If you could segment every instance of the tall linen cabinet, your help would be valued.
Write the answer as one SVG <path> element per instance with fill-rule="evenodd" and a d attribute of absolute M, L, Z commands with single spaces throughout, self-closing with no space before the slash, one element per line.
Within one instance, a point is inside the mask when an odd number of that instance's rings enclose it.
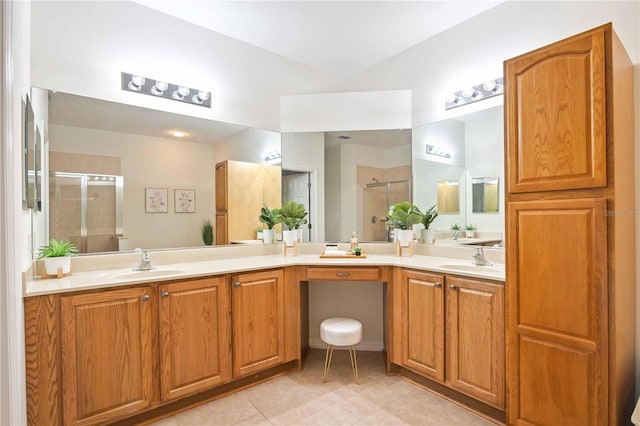
<path fill-rule="evenodd" d="M 505 129 L 507 192 L 506 350 L 507 366 L 507 422 L 518 425 L 610 425 L 627 423 L 633 406 L 635 368 L 635 229 L 633 121 L 633 84 L 632 65 L 611 25 L 607 24 L 515 58 L 505 61 Z"/>

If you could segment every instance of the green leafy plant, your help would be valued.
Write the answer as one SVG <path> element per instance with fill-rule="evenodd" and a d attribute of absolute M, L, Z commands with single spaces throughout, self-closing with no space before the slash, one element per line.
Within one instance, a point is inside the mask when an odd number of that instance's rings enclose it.
<path fill-rule="evenodd" d="M 47 246 L 42 246 L 39 250 L 39 258 L 72 256 L 78 253 L 77 247 L 73 244 L 67 241 L 62 240 L 58 241 L 52 238 Z"/>
<path fill-rule="evenodd" d="M 416 207 L 414 207 L 418 213 L 420 213 L 422 217 L 420 222 L 424 225 L 425 229 L 429 229 L 430 224 L 433 222 L 438 215 L 437 208 L 437 204 L 435 204 L 432 206 L 427 210 L 423 213 Z"/>
<path fill-rule="evenodd" d="M 454 231 L 457 231 L 461 229 L 460 227 L 461 226 L 456 223 L 456 224 L 451 225 L 450 229 Z"/>
<path fill-rule="evenodd" d="M 465 226 L 465 230 L 470 231 L 475 231 L 476 229 L 477 228 L 473 225 L 469 224 Z"/>
<path fill-rule="evenodd" d="M 280 223 L 279 214 L 279 209 L 273 209 L 271 210 L 264 204 L 260 211 L 259 220 L 266 225 L 268 229 L 272 229 L 276 224 Z"/>
<path fill-rule="evenodd" d="M 413 225 L 421 222 L 423 214 L 419 210 L 417 207 L 413 206 L 407 201 L 398 203 L 390 207 L 387 213 L 387 226 L 403 230 L 411 229 Z"/>
<path fill-rule="evenodd" d="M 203 223 L 201 230 L 201 233 L 202 239 L 205 245 L 212 245 L 213 241 L 213 227 L 211 221 L 207 218 Z"/>
<path fill-rule="evenodd" d="M 298 229 L 300 225 L 308 223 L 306 217 L 307 213 L 305 208 L 303 204 L 292 201 L 286 201 L 283 206 L 278 212 L 278 217 L 279 221 L 285 225 L 288 230 Z"/>

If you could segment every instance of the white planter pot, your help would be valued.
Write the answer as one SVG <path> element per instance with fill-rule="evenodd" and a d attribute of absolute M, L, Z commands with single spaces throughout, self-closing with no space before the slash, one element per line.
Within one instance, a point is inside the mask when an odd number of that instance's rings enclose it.
<path fill-rule="evenodd" d="M 70 273 L 71 269 L 71 259 L 68 255 L 64 257 L 51 257 L 43 258 L 44 262 L 45 272 L 47 275 L 51 275 L 58 276 L 58 269 L 61 268 L 62 270 L 62 274 L 66 274 Z"/>
<path fill-rule="evenodd" d="M 295 246 L 294 245 L 297 240 L 298 234 L 297 230 L 293 229 L 295 230 L 287 230 L 283 231 L 283 241 L 287 247 L 290 247 Z"/>
<path fill-rule="evenodd" d="M 434 230 L 426 229 L 421 229 L 420 234 L 421 232 L 421 241 L 426 244 L 434 244 L 435 236 L 435 232 Z"/>
<path fill-rule="evenodd" d="M 412 226 L 412 230 L 414 235 L 414 239 L 419 240 L 416 242 L 422 242 L 421 237 L 422 239 L 422 229 L 424 229 L 424 225 L 421 223 L 417 224 L 415 224 Z"/>
<path fill-rule="evenodd" d="M 264 229 L 262 233 L 263 235 L 263 240 L 264 244 L 271 244 L 274 242 L 275 238 L 275 229 Z"/>
<path fill-rule="evenodd" d="M 257 237 L 258 240 L 262 240 L 263 238 L 263 231 L 260 231 L 256 233 Z"/>
<path fill-rule="evenodd" d="M 474 238 L 475 236 L 475 231 L 471 230 L 466 230 L 468 231 L 465 231 L 466 238 Z"/>
<path fill-rule="evenodd" d="M 401 247 L 409 247 L 413 240 L 413 230 L 400 230 L 396 229 L 396 237 L 399 242 Z"/>

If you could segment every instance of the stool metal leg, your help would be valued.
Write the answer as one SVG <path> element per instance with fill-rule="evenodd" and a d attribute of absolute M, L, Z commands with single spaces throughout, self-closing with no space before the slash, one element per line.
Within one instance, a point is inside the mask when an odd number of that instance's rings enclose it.
<path fill-rule="evenodd" d="M 326 382 L 330 365 L 332 357 L 333 349 L 333 345 L 328 344 L 327 346 L 325 358 L 324 371 L 323 378 L 323 382 Z"/>
<path fill-rule="evenodd" d="M 359 385 L 359 380 L 357 367 L 357 363 L 356 352 L 354 346 L 349 346 L 349 351 L 351 362 L 352 367 L 354 375 L 355 383 Z"/>

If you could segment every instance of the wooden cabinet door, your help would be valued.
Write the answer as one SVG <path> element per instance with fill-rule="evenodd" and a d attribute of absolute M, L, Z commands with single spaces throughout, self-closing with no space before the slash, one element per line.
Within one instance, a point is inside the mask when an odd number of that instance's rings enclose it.
<path fill-rule="evenodd" d="M 62 344 L 62 377 L 64 425 L 82 425 L 104 422 L 134 413 L 149 406 L 152 398 L 154 346 L 154 323 L 152 319 L 155 300 L 149 287 L 138 287 L 128 289 L 61 297 Z"/>
<path fill-rule="evenodd" d="M 228 195 L 227 188 L 228 184 L 227 177 L 227 164 L 229 164 L 226 161 L 215 164 L 215 206 L 216 210 L 226 210 L 228 207 Z"/>
<path fill-rule="evenodd" d="M 510 393 L 507 403 L 508 423 L 513 424 L 550 424 L 595 425 L 607 424 L 608 388 L 607 362 L 608 344 L 607 320 L 608 274 L 607 262 L 608 254 L 605 210 L 607 206 L 606 199 L 578 199 L 572 200 L 511 202 L 508 207 L 507 275 L 507 382 Z"/>
<path fill-rule="evenodd" d="M 505 121 L 507 142 L 506 147 L 509 172 L 507 178 L 507 192 L 514 193 L 599 187 L 607 185 L 606 153 L 605 42 L 605 26 L 548 46 L 505 62 Z"/>
<path fill-rule="evenodd" d="M 228 213 L 224 212 L 216 212 L 215 219 L 215 245 L 225 245 L 229 244 L 228 235 Z"/>
<path fill-rule="evenodd" d="M 285 316 L 284 295 L 284 273 L 281 269 L 261 272 L 240 274 L 232 277 L 232 289 L 233 357 L 233 376 L 238 377 L 268 368 L 283 362 L 285 349 L 284 334 L 284 320 Z"/>
<path fill-rule="evenodd" d="M 440 381 L 444 381 L 445 377 L 444 348 L 444 294 L 443 290 L 444 276 L 408 270 L 403 270 L 401 277 L 402 293 L 401 300 L 402 310 L 402 364 L 408 368 Z"/>
<path fill-rule="evenodd" d="M 203 390 L 230 380 L 230 358 L 231 348 L 229 332 L 229 294 L 227 280 L 223 277 L 159 285 L 160 374 L 161 400 L 177 398 Z"/>
<path fill-rule="evenodd" d="M 447 277 L 447 332 L 446 336 L 448 365 L 447 370 L 447 383 L 455 389 L 501 409 L 504 409 L 505 381 L 504 334 L 504 286 L 466 278 Z"/>

